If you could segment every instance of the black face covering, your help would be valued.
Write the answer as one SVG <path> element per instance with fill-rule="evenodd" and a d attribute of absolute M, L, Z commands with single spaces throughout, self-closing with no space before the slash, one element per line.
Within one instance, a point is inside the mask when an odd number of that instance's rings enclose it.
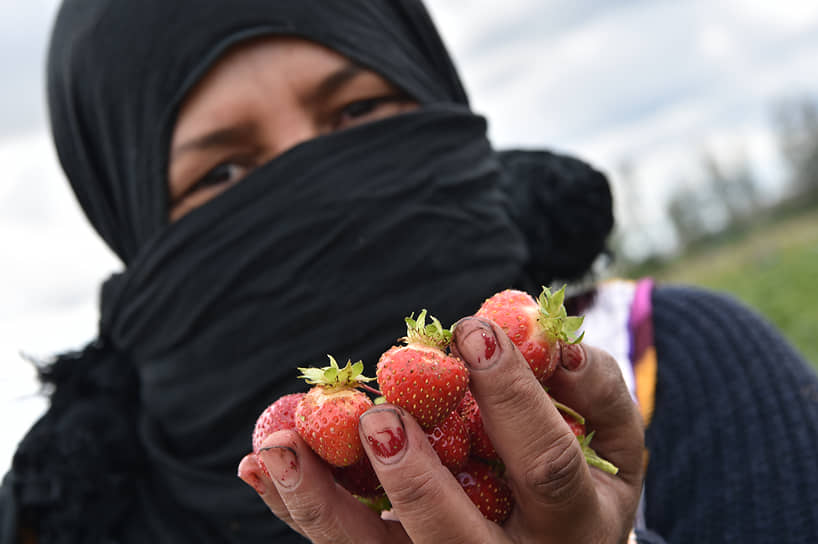
<path fill-rule="evenodd" d="M 42 534 L 75 535 L 75 541 L 109 533 L 127 541 L 251 541 L 289 534 L 251 490 L 234 476 L 239 460 L 250 448 L 250 435 L 256 415 L 277 396 L 305 388 L 295 380 L 295 366 L 322 364 L 326 357 L 363 359 L 372 375 L 378 356 L 404 332 L 403 317 L 424 307 L 447 323 L 473 312 L 493 291 L 512 286 L 534 288 L 555 276 L 581 275 L 600 250 L 610 226 L 610 197 L 604 177 L 575 160 L 544 153 L 495 153 L 485 137 L 485 121 L 468 110 L 466 97 L 447 54 L 422 5 L 412 0 L 323 2 L 252 0 L 218 3 L 154 0 L 132 3 L 74 0 L 64 4 L 54 33 L 49 66 L 49 94 L 55 139 L 62 163 L 88 218 L 128 267 L 104 284 L 99 340 L 76 358 L 63 357 L 45 374 L 57 387 L 51 409 L 20 447 L 13 470 L 23 512 L 31 512 Z M 421 102 L 421 109 L 304 142 L 257 170 L 229 190 L 173 224 L 167 225 L 167 151 L 177 109 L 186 92 L 230 45 L 257 35 L 292 34 L 315 40 L 382 74 Z M 42 452 L 70 436 L 85 437 L 55 460 Z M 39 489 L 45 475 L 57 481 L 48 494 Z M 64 502 L 88 507 L 57 512 Z M 543 207 L 561 197 L 572 205 Z M 95 521 L 84 518 L 96 507 Z"/>

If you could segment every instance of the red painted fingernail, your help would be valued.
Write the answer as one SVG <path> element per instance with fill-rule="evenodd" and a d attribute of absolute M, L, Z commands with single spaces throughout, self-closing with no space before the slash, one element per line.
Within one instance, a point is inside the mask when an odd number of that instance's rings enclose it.
<path fill-rule="evenodd" d="M 561 366 L 567 370 L 572 371 L 576 370 L 585 362 L 585 351 L 580 344 L 574 344 L 562 343 L 560 347 L 561 351 Z"/>
<path fill-rule="evenodd" d="M 265 495 L 266 489 L 260 474 L 253 470 L 242 473 L 243 472 L 239 472 L 238 475 L 240 479 L 250 486 L 261 496 Z"/>
<path fill-rule="evenodd" d="M 376 409 L 367 410 L 360 418 L 359 423 L 368 446 L 382 464 L 392 464 L 400 461 L 406 445 L 407 437 L 403 422 L 397 410 L 390 408 Z"/>
<path fill-rule="evenodd" d="M 276 484 L 288 489 L 293 487 L 300 481 L 300 474 L 296 452 L 291 448 L 283 446 L 276 446 L 268 448 L 264 448 L 259 451 L 259 457 Z"/>
<path fill-rule="evenodd" d="M 471 317 L 462 319 L 455 325 L 453 345 L 455 350 L 467 365 L 472 368 L 483 369 L 488 368 L 497 362 L 501 349 L 493 330 L 490 324 L 483 320 Z"/>

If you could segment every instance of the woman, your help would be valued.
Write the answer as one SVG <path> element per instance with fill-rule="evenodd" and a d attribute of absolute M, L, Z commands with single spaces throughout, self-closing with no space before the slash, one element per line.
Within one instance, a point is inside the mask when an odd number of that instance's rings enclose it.
<path fill-rule="evenodd" d="M 326 353 L 373 362 L 401 333 L 403 315 L 426 306 L 447 323 L 472 313 L 484 297 L 509 285 L 533 291 L 554 279 L 582 277 L 603 248 L 612 223 L 610 195 L 604 177 L 577 161 L 544 153 L 496 153 L 485 137 L 485 122 L 469 111 L 465 92 L 427 14 L 418 2 L 240 0 L 229 3 L 66 1 L 56 22 L 49 57 L 49 103 L 54 136 L 63 167 L 90 221 L 127 267 L 103 286 L 99 339 L 79 354 L 63 357 L 43 374 L 55 387 L 50 410 L 22 442 L 3 488 L 4 537 L 32 536 L 39 542 L 206 542 L 297 541 L 299 532 L 316 542 L 397 541 L 621 541 L 633 525 L 642 478 L 643 428 L 612 357 L 588 346 L 581 364 L 560 369 L 553 393 L 585 412 L 598 431 L 595 447 L 622 467 L 621 478 L 602 477 L 577 461 L 577 447 L 526 375 L 519 356 L 491 323 L 462 320 L 454 346 L 473 368 L 474 391 L 504 446 L 518 507 L 504 527 L 485 524 L 432 464 L 413 420 L 395 408 L 379 408 L 362 418 L 363 431 L 404 424 L 408 437 L 401 456 L 386 463 L 371 455 L 401 523 L 374 518 L 332 484 L 294 434 L 274 434 L 262 459 L 246 457 L 239 471 L 263 497 L 234 477 L 257 415 L 272 398 L 299 389 L 293 367 L 323 360 Z M 720 296 L 661 287 L 652 293 L 658 362 L 655 413 L 645 438 L 649 454 L 644 509 L 646 525 L 668 539 L 766 541 L 783 525 L 807 543 L 818 535 L 810 501 L 815 497 L 815 378 L 793 352 L 758 319 Z M 470 349 L 468 331 L 495 335 L 501 348 L 491 361 Z M 275 461 L 295 462 L 297 477 L 286 479 L 276 468 Z M 264 462 L 276 479 L 252 479 Z M 780 483 L 798 475 L 799 496 Z"/>

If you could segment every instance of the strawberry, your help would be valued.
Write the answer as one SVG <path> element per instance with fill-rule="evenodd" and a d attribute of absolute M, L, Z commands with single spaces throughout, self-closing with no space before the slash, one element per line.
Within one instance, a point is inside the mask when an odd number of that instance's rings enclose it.
<path fill-rule="evenodd" d="M 514 503 L 512 493 L 505 481 L 495 475 L 491 467 L 477 460 L 470 460 L 462 470 L 456 474 L 456 478 L 470 499 L 486 518 L 499 524 L 503 523 L 511 513 Z"/>
<path fill-rule="evenodd" d="M 575 418 L 563 413 L 563 417 L 573 433 L 577 438 L 586 436 L 586 427 L 584 423 L 584 418 L 582 421 L 575 419 Z"/>
<path fill-rule="evenodd" d="M 463 420 L 456 409 L 441 423 L 434 427 L 426 436 L 432 445 L 443 465 L 455 474 L 464 466 L 469 457 L 470 449 L 470 436 Z"/>
<path fill-rule="evenodd" d="M 332 465 L 339 467 L 353 465 L 365 455 L 358 433 L 358 421 L 360 416 L 374 404 L 364 392 L 355 388 L 373 379 L 362 376 L 363 364 L 360 360 L 353 364 L 349 361 L 343 369 L 339 368 L 334 358 L 329 356 L 331 366 L 320 368 L 299 368 L 302 378 L 313 386 L 298 404 L 295 414 L 295 429 L 304 440 L 319 456 Z"/>
<path fill-rule="evenodd" d="M 265 438 L 274 432 L 281 430 L 290 430 L 295 429 L 295 411 L 298 404 L 305 395 L 305 393 L 296 393 L 294 394 L 284 395 L 268 406 L 257 419 L 252 437 L 253 451 L 257 454 Z"/>
<path fill-rule="evenodd" d="M 557 401 L 549 395 L 549 397 L 556 408 L 558 409 L 564 420 L 568 425 L 574 435 L 579 439 L 584 438 L 586 434 L 586 429 L 585 418 L 580 414 L 568 406 Z"/>
<path fill-rule="evenodd" d="M 577 343 L 581 341 L 581 336 L 575 340 L 571 338 L 582 325 L 583 318 L 568 316 L 563 304 L 565 287 L 552 294 L 548 288 L 543 287 L 543 291 L 537 300 L 525 292 L 509 289 L 500 292 L 485 300 L 475 316 L 490 319 L 503 329 L 525 358 L 538 380 L 543 383 L 553 374 L 559 362 L 560 351 L 560 343 Z"/>
<path fill-rule="evenodd" d="M 494 461 L 499 460 L 499 456 L 484 429 L 483 422 L 480 414 L 480 410 L 471 392 L 467 391 L 463 399 L 458 407 L 458 411 L 463 419 L 470 438 L 472 456 L 487 461 Z"/>
<path fill-rule="evenodd" d="M 305 395 L 304 393 L 296 393 L 294 394 L 284 395 L 268 406 L 257 419 L 252 436 L 252 440 L 253 452 L 257 454 L 264 440 L 272 433 L 281 430 L 290 430 L 295 429 L 295 413 L 297 405 Z M 268 477 L 269 475 L 265 466 L 261 463 L 261 468 Z"/>
<path fill-rule="evenodd" d="M 357 462 L 351 465 L 343 467 L 332 466 L 331 471 L 338 483 L 354 495 L 365 498 L 376 498 L 383 494 L 383 490 L 372 465 L 368 457 L 364 454 Z"/>
<path fill-rule="evenodd" d="M 425 431 L 430 431 L 453 411 L 461 400 L 468 386 L 469 376 L 467 368 L 459 358 L 449 355 L 445 351 L 451 341 L 451 330 L 443 328 L 439 321 L 431 316 L 432 324 L 425 325 L 426 310 L 422 310 L 415 321 L 412 316 L 405 319 L 407 326 L 407 336 L 399 340 L 405 345 L 394 346 L 382 354 L 377 365 L 377 378 L 383 395 L 387 401 L 402 407 L 414 417 Z"/>

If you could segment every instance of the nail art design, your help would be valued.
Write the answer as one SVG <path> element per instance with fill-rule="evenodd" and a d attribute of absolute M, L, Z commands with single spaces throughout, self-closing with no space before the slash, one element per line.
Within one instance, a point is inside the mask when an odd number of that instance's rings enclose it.
<path fill-rule="evenodd" d="M 470 368 L 487 368 L 493 365 L 498 358 L 500 349 L 497 339 L 491 326 L 481 319 L 467 318 L 459 322 L 455 327 L 455 343 L 457 352 Z"/>
<path fill-rule="evenodd" d="M 383 464 L 391 464 L 400 460 L 407 441 L 407 436 L 405 428 L 399 414 L 395 409 L 372 409 L 361 417 L 360 423 L 367 442 L 372 451 Z"/>
<path fill-rule="evenodd" d="M 259 451 L 261 459 L 274 482 L 279 485 L 286 488 L 291 488 L 295 486 L 300 479 L 299 467 L 296 453 L 292 448 L 281 446 L 274 446 L 276 447 L 265 448 Z"/>

